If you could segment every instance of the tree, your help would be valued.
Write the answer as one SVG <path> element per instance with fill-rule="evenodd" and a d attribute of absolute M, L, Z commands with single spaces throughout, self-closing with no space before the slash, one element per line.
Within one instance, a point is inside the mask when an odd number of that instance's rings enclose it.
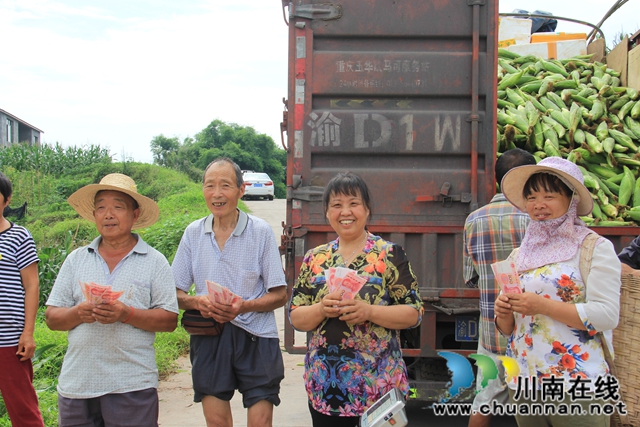
<path fill-rule="evenodd" d="M 153 156 L 154 164 L 171 168 L 174 168 L 178 151 L 181 145 L 177 137 L 168 138 L 161 134 L 152 139 L 151 144 L 151 149 Z"/>
<path fill-rule="evenodd" d="M 285 183 L 286 152 L 276 146 L 272 138 L 265 134 L 259 134 L 251 127 L 221 121 L 216 118 L 193 138 L 186 138 L 181 144 L 177 137 L 170 138 L 160 135 L 153 138 L 151 142 L 151 147 L 155 164 L 179 170 L 187 174 L 195 181 L 199 181 L 206 166 L 214 159 L 222 156 L 229 157 L 239 165 L 241 169 L 253 170 L 267 173 L 274 182 L 276 194 L 279 198 L 285 197 L 286 190 Z"/>

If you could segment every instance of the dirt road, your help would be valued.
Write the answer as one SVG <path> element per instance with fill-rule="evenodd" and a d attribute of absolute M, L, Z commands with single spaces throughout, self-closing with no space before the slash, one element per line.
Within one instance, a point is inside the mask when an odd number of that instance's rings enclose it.
<path fill-rule="evenodd" d="M 191 365 L 187 355 L 178 359 L 179 371 L 160 383 L 159 389 L 160 405 L 160 411 L 159 422 L 162 427 L 181 427 L 206 426 L 202 412 L 201 404 L 193 402 L 193 395 L 191 377 Z M 308 411 L 306 395 L 303 384 L 303 355 L 291 355 L 283 350 L 283 355 L 285 367 L 285 378 L 281 384 L 281 391 L 280 396 L 282 403 L 274 409 L 274 420 L 273 425 L 279 427 L 306 427 L 311 425 L 311 421 Z M 245 202 L 254 215 L 264 219 L 270 224 L 276 236 L 276 240 L 279 245 L 282 232 L 282 223 L 285 219 L 286 202 L 282 199 L 277 199 L 272 201 L 260 200 Z M 246 409 L 243 408 L 240 394 L 236 393 L 231 403 L 235 427 L 246 427 Z M 278 309 L 276 315 L 281 343 L 283 343 L 284 325 L 284 309 Z"/>

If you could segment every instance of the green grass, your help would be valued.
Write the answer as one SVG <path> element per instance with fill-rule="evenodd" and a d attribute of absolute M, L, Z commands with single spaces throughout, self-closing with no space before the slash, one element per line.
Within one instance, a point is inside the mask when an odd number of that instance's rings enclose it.
<path fill-rule="evenodd" d="M 67 331 L 51 331 L 44 322 L 44 310 L 41 310 L 38 315 L 34 336 L 38 349 L 33 359 L 34 373 L 34 387 L 38 395 L 40 409 L 42 413 L 45 426 L 56 426 L 58 417 L 57 394 L 56 388 L 63 360 L 67 347 Z M 176 371 L 176 359 L 180 356 L 187 353 L 189 349 L 189 335 L 179 326 L 171 333 L 165 332 L 157 333 L 155 342 L 156 360 L 160 379 L 164 379 Z M 8 417 L 4 403 L 0 397 L 0 427 L 11 427 L 11 423 Z"/>

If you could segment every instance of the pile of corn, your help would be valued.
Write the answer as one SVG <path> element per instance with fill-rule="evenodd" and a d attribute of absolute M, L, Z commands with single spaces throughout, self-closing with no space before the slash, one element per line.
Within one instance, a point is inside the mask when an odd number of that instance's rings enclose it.
<path fill-rule="evenodd" d="M 588 217 L 582 217 L 589 225 L 620 226 L 640 224 L 640 122 L 640 101 L 636 90 L 620 86 L 619 73 L 598 62 L 589 62 L 590 56 L 581 56 L 563 60 L 547 60 L 529 55 L 522 56 L 500 48 L 498 63 L 498 154 L 512 148 L 519 147 L 532 153 L 537 161 L 549 156 L 561 156 L 577 164 L 585 176 L 585 184 L 594 198 L 594 212 Z"/>

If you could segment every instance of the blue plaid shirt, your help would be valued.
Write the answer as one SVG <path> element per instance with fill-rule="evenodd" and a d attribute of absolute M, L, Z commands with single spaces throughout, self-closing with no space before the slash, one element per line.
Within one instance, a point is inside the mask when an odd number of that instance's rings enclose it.
<path fill-rule="evenodd" d="M 519 246 L 525 234 L 526 228 L 530 221 L 529 215 L 520 211 L 508 202 L 501 192 L 494 196 L 489 204 L 471 213 L 465 223 L 463 259 L 464 279 L 467 286 L 480 288 L 481 332 L 479 342 L 486 350 L 499 354 L 504 354 L 506 347 L 506 339 L 496 330 L 494 322 L 494 302 L 501 289 L 495 282 L 491 264 L 506 259 L 513 249 Z"/>
<path fill-rule="evenodd" d="M 273 288 L 286 285 L 281 259 L 273 231 L 266 221 L 240 211 L 237 225 L 221 251 L 215 239 L 213 228 L 213 215 L 194 221 L 185 230 L 172 265 L 172 269 L 177 288 L 187 292 L 194 283 L 197 295 L 206 295 L 208 291 L 205 280 L 213 281 L 224 286 L 245 300 L 252 300 L 260 298 Z M 266 338 L 278 338 L 275 314 L 271 312 L 251 312 L 239 314 L 231 323 L 254 335 Z"/>

